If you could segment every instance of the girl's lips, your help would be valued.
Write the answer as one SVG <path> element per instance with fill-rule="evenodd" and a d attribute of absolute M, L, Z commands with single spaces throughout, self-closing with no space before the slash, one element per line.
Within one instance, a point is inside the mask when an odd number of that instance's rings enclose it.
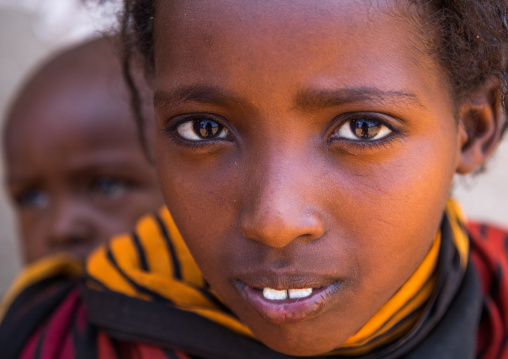
<path fill-rule="evenodd" d="M 238 280 L 238 286 L 245 299 L 256 311 L 260 315 L 266 320 L 278 324 L 289 324 L 309 319 L 324 311 L 334 295 L 338 290 L 341 282 L 333 282 L 329 284 L 313 288 L 311 295 L 301 298 L 293 299 L 271 300 L 266 298 L 263 294 L 263 288 L 250 286 Z"/>

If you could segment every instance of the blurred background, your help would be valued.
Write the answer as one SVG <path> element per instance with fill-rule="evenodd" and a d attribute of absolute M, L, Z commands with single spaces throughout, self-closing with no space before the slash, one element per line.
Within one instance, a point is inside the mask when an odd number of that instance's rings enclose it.
<path fill-rule="evenodd" d="M 113 30 L 116 25 L 116 14 L 119 10 L 118 1 L 110 1 L 107 6 L 98 7 L 92 4 L 85 5 L 79 0 L 0 0 L 0 126 L 5 116 L 6 108 L 22 82 L 39 62 L 58 49 Z M 487 172 L 478 176 L 456 179 L 453 193 L 461 202 L 469 217 L 490 222 L 508 227 L 507 203 L 508 199 L 508 163 L 508 138 L 501 145 L 492 159 L 487 165 Z M 2 181 L 0 188 L 0 299 L 21 267 L 21 263 L 17 241 L 16 223 L 9 201 L 5 195 L 4 184 L 3 155 L 0 161 L 0 177 Z"/>
<path fill-rule="evenodd" d="M 97 6 L 98 1 L 68 0 L 0 0 L 0 124 L 2 128 L 6 110 L 10 100 L 14 97 L 20 85 L 36 66 L 54 52 L 65 47 L 90 38 L 99 36 L 103 33 L 114 31 L 116 24 L 116 15 L 119 9 L 118 1 L 108 1 L 107 5 Z M 21 267 L 20 255 L 17 240 L 17 233 L 16 222 L 8 199 L 5 194 L 4 188 L 3 147 L 0 147 L 0 177 L 1 181 L 0 190 L 0 298 L 2 297 L 10 283 Z"/>

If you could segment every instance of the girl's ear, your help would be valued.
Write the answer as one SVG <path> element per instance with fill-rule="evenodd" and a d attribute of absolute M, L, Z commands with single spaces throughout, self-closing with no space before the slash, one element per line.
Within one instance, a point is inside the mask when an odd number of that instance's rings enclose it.
<path fill-rule="evenodd" d="M 498 81 L 489 81 L 486 85 L 474 93 L 459 109 L 459 127 L 461 142 L 461 154 L 459 163 L 456 172 L 460 174 L 467 174 L 471 172 L 482 165 L 493 151 L 499 141 L 506 118 L 502 102 L 500 89 Z"/>

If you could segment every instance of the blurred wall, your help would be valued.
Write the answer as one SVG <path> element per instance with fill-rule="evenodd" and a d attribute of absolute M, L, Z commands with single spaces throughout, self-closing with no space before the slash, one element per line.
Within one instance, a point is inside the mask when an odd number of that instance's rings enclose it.
<path fill-rule="evenodd" d="M 61 47 L 81 40 L 87 37 L 98 35 L 102 30 L 110 28 L 114 22 L 115 6 L 101 10 L 86 8 L 77 0 L 0 0 L 0 114 L 3 121 L 6 105 L 17 89 L 19 84 L 33 67 L 50 53 Z M 508 187 L 503 185 L 508 183 L 508 139 L 500 147 L 495 157 L 489 162 L 487 174 L 475 177 L 461 178 L 456 181 L 454 193 L 461 201 L 470 217 L 476 218 L 508 226 L 507 204 L 508 196 Z M 0 189 L 0 298 L 21 266 L 16 239 L 15 221 L 4 191 Z M 3 178 L 3 167 L 0 171 L 0 178 Z"/>

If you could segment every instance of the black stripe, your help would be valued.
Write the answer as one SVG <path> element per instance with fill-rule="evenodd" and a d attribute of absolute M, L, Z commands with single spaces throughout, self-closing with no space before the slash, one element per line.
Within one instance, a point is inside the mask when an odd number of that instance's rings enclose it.
<path fill-rule="evenodd" d="M 176 253 L 172 242 L 169 236 L 166 228 L 160 217 L 156 214 L 154 217 L 165 240 L 168 247 L 168 250 L 171 256 L 172 260 L 174 277 L 178 279 L 182 279 L 181 270 L 179 260 L 176 255 Z"/>
<path fill-rule="evenodd" d="M 180 359 L 174 352 L 174 351 L 169 349 L 165 349 L 163 352 L 166 356 L 169 359 Z"/>
<path fill-rule="evenodd" d="M 142 270 L 149 272 L 147 271 L 149 271 L 148 262 L 147 264 L 146 254 L 143 248 L 138 235 L 136 231 L 132 232 L 132 237 L 134 245 L 135 245 L 138 256 L 139 261 L 141 265 Z"/>
<path fill-rule="evenodd" d="M 124 357 L 121 354 L 120 346 L 119 345 L 118 341 L 114 340 L 112 340 L 112 345 L 116 355 L 117 359 L 121 359 Z"/>
<path fill-rule="evenodd" d="M 111 290 L 107 287 L 101 282 L 94 277 L 87 273 L 85 273 L 85 282 L 90 281 L 91 283 L 92 281 L 94 285 L 98 286 L 101 290 L 109 291 Z"/>
<path fill-rule="evenodd" d="M 108 243 L 107 250 L 107 257 L 111 264 L 125 280 L 129 282 L 132 286 L 136 288 L 136 290 L 144 294 L 148 295 L 154 300 L 162 302 L 168 302 L 172 304 L 174 303 L 171 300 L 141 285 L 136 282 L 131 278 L 120 268 L 113 255 Z"/>
<path fill-rule="evenodd" d="M 53 312 L 76 285 L 76 281 L 60 276 L 55 276 L 40 281 L 24 289 L 23 291 L 14 301 L 0 324 L 0 349 L 2 358 L 18 358 L 27 342 L 37 329 Z"/>
<path fill-rule="evenodd" d="M 430 298 L 428 298 L 426 302 L 423 303 L 397 322 L 393 327 L 384 333 L 378 334 L 381 331 L 383 331 L 383 327 L 380 328 L 372 334 L 375 336 L 373 340 L 370 340 L 367 344 L 373 342 L 371 341 L 376 340 L 390 334 L 401 325 L 414 316 L 418 312 L 422 311 L 423 308 L 428 305 Z M 435 269 L 431 276 L 428 277 L 424 283 L 420 288 L 406 303 L 409 303 L 415 299 L 424 289 L 427 284 L 434 278 L 436 274 L 436 270 Z M 401 307 L 384 322 L 387 323 L 400 313 L 400 311 L 404 309 L 404 307 Z"/>
<path fill-rule="evenodd" d="M 98 359 L 97 344 L 97 329 L 91 325 L 87 322 L 84 323 L 85 327 L 83 333 L 79 333 L 77 316 L 76 315 L 74 322 L 72 330 L 72 334 L 75 351 L 76 355 L 76 359 Z"/>
<path fill-rule="evenodd" d="M 382 341 L 385 338 L 390 336 L 403 325 L 408 321 L 413 319 L 416 316 L 420 314 L 420 313 L 425 307 L 427 303 L 424 303 L 416 308 L 406 316 L 395 324 L 394 326 L 387 331 L 381 334 L 374 337 L 364 344 L 364 346 L 367 346 L 374 343 L 378 341 Z M 386 345 L 390 345 L 392 343 L 390 343 Z"/>
<path fill-rule="evenodd" d="M 42 355 L 42 349 L 43 343 L 45 339 L 47 332 L 47 327 L 46 327 L 40 337 L 38 341 L 37 346 L 34 353 L 34 359 L 40 359 Z"/>
<path fill-rule="evenodd" d="M 499 293 L 502 281 L 502 277 L 503 275 L 501 265 L 498 263 L 496 263 L 496 272 L 492 279 L 489 290 L 489 294 L 491 298 L 495 300 L 499 298 L 500 294 L 501 293 Z"/>
<path fill-rule="evenodd" d="M 490 342 L 486 341 L 483 346 L 482 348 L 477 347 L 477 358 L 483 358 L 489 348 L 489 343 Z M 485 303 L 485 299 L 484 297 L 482 306 L 482 311 L 481 318 L 489 318 L 490 315 L 487 304 Z"/>
<path fill-rule="evenodd" d="M 225 314 L 228 314 L 233 317 L 237 319 L 239 318 L 227 307 L 214 295 L 209 291 L 205 289 L 197 287 L 193 287 L 196 289 L 211 302 L 216 306 Z"/>
<path fill-rule="evenodd" d="M 89 312 L 89 320 L 96 325 L 106 330 L 111 337 L 123 341 L 145 342 L 163 348 L 180 351 L 191 357 L 230 359 L 234 358 L 249 359 L 285 359 L 294 358 L 273 351 L 259 342 L 250 339 L 237 334 L 231 330 L 194 313 L 181 310 L 156 302 L 149 302 L 112 292 L 101 292 L 83 288 L 83 299 Z"/>
<path fill-rule="evenodd" d="M 207 282 L 209 281 L 204 280 L 204 284 L 203 288 L 206 289 L 211 289 L 211 287 L 209 283 Z"/>

